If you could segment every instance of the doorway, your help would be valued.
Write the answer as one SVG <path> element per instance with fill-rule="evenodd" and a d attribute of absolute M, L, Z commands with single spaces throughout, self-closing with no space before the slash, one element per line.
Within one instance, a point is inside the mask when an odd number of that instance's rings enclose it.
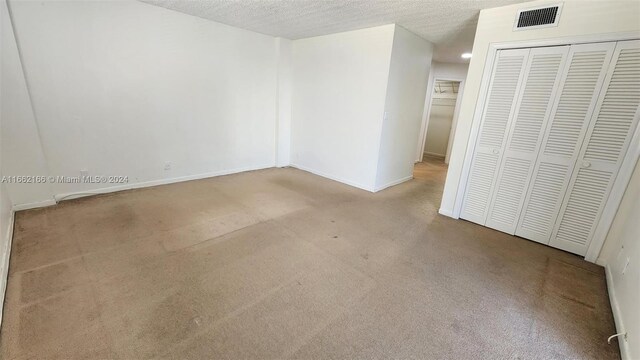
<path fill-rule="evenodd" d="M 432 159 L 440 159 L 443 163 L 448 163 L 450 153 L 454 135 L 459 102 L 461 97 L 462 81 L 450 79 L 434 79 L 427 108 L 427 115 L 425 121 L 425 130 L 420 143 L 419 161 L 423 161 L 425 157 Z"/>

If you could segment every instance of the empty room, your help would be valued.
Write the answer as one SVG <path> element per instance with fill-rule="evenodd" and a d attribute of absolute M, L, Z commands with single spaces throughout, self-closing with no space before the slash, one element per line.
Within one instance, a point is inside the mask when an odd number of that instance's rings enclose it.
<path fill-rule="evenodd" d="M 640 359 L 640 0 L 477 0 L 0 0 L 0 359 Z"/>

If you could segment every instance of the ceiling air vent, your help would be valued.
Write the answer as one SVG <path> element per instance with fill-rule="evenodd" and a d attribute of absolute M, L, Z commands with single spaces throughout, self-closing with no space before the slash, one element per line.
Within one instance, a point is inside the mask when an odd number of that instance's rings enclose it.
<path fill-rule="evenodd" d="M 561 8 L 561 4 L 557 5 L 530 9 L 520 10 L 517 15 L 516 22 L 514 30 L 521 30 L 545 27 L 557 26 Z"/>

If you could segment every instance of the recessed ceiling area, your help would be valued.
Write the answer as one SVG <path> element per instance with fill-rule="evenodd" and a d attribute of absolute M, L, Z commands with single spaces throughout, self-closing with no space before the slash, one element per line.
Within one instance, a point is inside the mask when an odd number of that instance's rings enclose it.
<path fill-rule="evenodd" d="M 435 48 L 434 61 L 463 63 L 469 61 L 459 57 L 462 53 L 471 51 L 479 12 L 482 9 L 526 2 L 522 0 L 480 0 L 476 1 L 462 0 L 331 0 L 322 1 L 302 0 L 245 0 L 239 1 L 217 0 L 140 0 L 147 3 L 229 25 L 273 36 L 291 39 L 299 39 L 393 23 L 397 24 L 435 44 Z"/>

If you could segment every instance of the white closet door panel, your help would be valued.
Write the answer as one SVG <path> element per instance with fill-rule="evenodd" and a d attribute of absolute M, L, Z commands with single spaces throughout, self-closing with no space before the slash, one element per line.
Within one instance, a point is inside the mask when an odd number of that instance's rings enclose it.
<path fill-rule="evenodd" d="M 549 243 L 580 149 L 613 53 L 616 43 L 598 43 L 571 46 L 559 87 L 559 94 L 556 98 L 531 177 L 531 181 L 522 208 L 522 213 L 518 221 L 515 234 L 538 242 Z"/>
<path fill-rule="evenodd" d="M 468 220 L 484 225 L 484 218 L 493 182 L 498 159 L 498 155 L 481 152 L 477 152 L 474 157 L 472 166 L 470 172 L 463 208 L 460 217 Z"/>
<path fill-rule="evenodd" d="M 568 179 L 570 172 L 570 166 L 565 164 L 560 164 L 549 162 L 540 162 L 535 171 L 535 177 L 531 183 L 516 233 L 517 235 L 540 242 L 547 243 L 549 239 L 550 232 L 554 223 L 558 205 L 556 201 L 548 201 L 548 199 L 561 199 L 565 188 L 565 183 L 561 179 Z"/>
<path fill-rule="evenodd" d="M 531 49 L 525 72 L 521 94 L 518 99 L 515 112 L 501 164 L 499 167 L 497 181 L 492 194 L 486 226 L 502 231 L 514 234 L 541 141 L 547 123 L 560 81 L 560 75 L 569 50 L 569 46 Z"/>
<path fill-rule="evenodd" d="M 615 43 L 607 43 L 603 44 L 592 44 L 572 46 L 571 60 L 565 80 L 563 84 L 561 96 L 551 124 L 549 133 L 543 148 L 543 153 L 550 156 L 570 158 L 577 153 L 592 111 L 595 99 L 598 94 Z"/>
<path fill-rule="evenodd" d="M 550 245 L 567 251 L 581 255 L 586 254 L 586 248 L 601 207 L 606 199 L 607 191 L 607 185 L 612 181 L 612 172 L 586 168 L 577 170 L 571 183 L 571 193 L 566 199 L 561 210 L 561 217 L 556 226 Z"/>
<path fill-rule="evenodd" d="M 484 108 L 478 140 L 475 147 L 461 214 L 462 218 L 484 225 L 492 190 L 505 141 L 508 128 L 513 115 L 525 67 L 529 49 L 518 49 L 516 50 L 502 50 L 498 52 L 494 65 L 486 103 Z"/>
<path fill-rule="evenodd" d="M 594 231 L 627 150 L 629 143 L 638 123 L 640 100 L 640 41 L 618 42 L 601 92 L 571 179 L 551 240 L 550 245 L 581 255 L 585 255 Z"/>

